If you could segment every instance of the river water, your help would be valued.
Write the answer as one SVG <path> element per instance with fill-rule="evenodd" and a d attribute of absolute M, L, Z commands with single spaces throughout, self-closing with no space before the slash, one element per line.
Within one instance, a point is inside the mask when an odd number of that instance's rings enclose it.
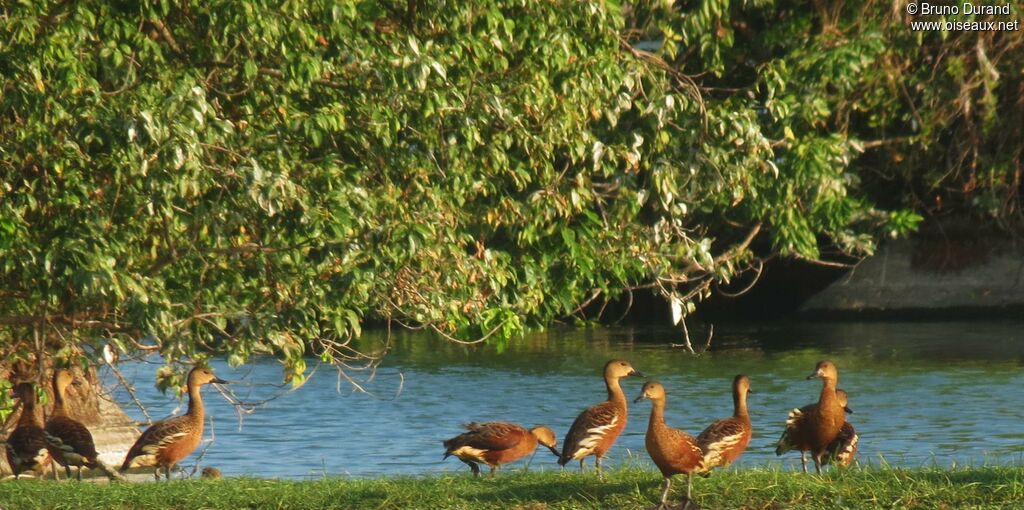
<path fill-rule="evenodd" d="M 608 358 L 625 357 L 647 376 L 663 382 L 668 393 L 666 421 L 695 435 L 714 420 L 732 413 L 730 386 L 734 374 L 745 373 L 753 380 L 749 405 L 755 433 L 737 467 L 764 466 L 799 469 L 799 453 L 776 457 L 773 449 L 790 409 L 816 401 L 821 382 L 804 380 L 819 359 L 830 359 L 840 367 L 840 387 L 849 392 L 853 414 L 847 417 L 861 435 L 859 462 L 913 467 L 1024 463 L 1024 322 L 867 323 L 814 322 L 762 325 L 718 326 L 710 351 L 697 357 L 669 344 L 680 341 L 679 331 L 665 328 L 625 328 L 557 329 L 519 339 L 501 349 L 493 345 L 462 347 L 415 332 L 391 335 L 390 350 L 371 380 L 365 372 L 350 374 L 366 391 L 358 391 L 329 367 L 321 367 L 300 390 L 281 395 L 281 367 L 274 359 L 263 359 L 235 370 L 218 361 L 213 365 L 240 398 L 253 403 L 278 395 L 240 421 L 233 407 L 212 386 L 205 389 L 208 414 L 213 416 L 212 435 L 208 421 L 207 438 L 214 438 L 200 464 L 220 468 L 226 475 L 292 478 L 436 473 L 469 470 L 453 457 L 443 462 L 441 441 L 460 432 L 461 422 L 502 420 L 551 426 L 561 439 L 579 411 L 606 398 L 600 369 Z M 606 465 L 652 465 L 643 447 L 650 403 L 631 404 L 628 427 L 610 453 Z M 154 364 L 132 363 L 120 366 L 124 374 L 136 383 L 139 398 L 156 419 L 184 409 L 178 400 L 153 389 Z M 559 469 L 551 453 L 541 449 L 529 469 Z M 134 419 L 144 418 L 121 388 L 113 394 Z M 630 401 L 639 394 L 643 378 L 628 378 L 622 384 Z M 380 348 L 385 334 L 367 332 L 361 342 L 365 349 Z M 197 455 L 182 462 L 190 471 Z M 523 461 L 504 469 L 522 469 Z"/>

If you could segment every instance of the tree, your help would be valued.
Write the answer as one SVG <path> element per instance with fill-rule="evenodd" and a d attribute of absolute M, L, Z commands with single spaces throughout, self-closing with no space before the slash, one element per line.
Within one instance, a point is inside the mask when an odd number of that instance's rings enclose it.
<path fill-rule="evenodd" d="M 706 101 L 734 101 L 762 111 L 761 128 L 776 149 L 783 175 L 796 176 L 806 173 L 795 166 L 842 153 L 851 159 L 840 177 L 865 198 L 893 209 L 907 208 L 935 220 L 950 216 L 971 217 L 977 223 L 995 223 L 1005 232 L 1024 232 L 1022 205 L 1024 154 L 1024 76 L 1019 72 L 1024 64 L 1024 32 L 1020 31 L 1021 6 L 1007 3 L 1008 14 L 910 15 L 901 3 L 826 1 L 804 2 L 707 0 L 670 2 L 636 2 L 630 5 L 626 22 L 634 38 L 645 43 L 674 70 L 693 76 Z M 981 23 L 982 30 L 915 27 L 922 22 Z M 915 217 L 895 211 L 894 219 L 908 228 Z"/>
<path fill-rule="evenodd" d="M 795 96 L 829 67 L 788 72 L 784 59 L 746 70 L 749 88 L 718 88 L 731 35 L 719 36 L 727 8 L 698 23 L 715 2 L 702 3 L 681 44 L 702 48 L 685 59 L 670 44 L 649 52 L 635 36 L 644 6 L 602 2 L 506 0 L 482 2 L 166 2 L 114 3 L 32 1 L 0 8 L 2 90 L 0 132 L 0 339 L 6 360 L 48 355 L 95 360 L 107 344 L 124 354 L 157 353 L 168 362 L 222 354 L 235 365 L 260 352 L 280 357 L 290 381 L 302 381 L 307 353 L 337 365 L 366 359 L 348 343 L 370 319 L 429 329 L 454 340 L 506 341 L 521 332 L 639 288 L 653 288 L 688 311 L 717 285 L 757 266 L 759 256 L 820 257 L 822 253 L 869 254 L 876 235 L 905 233 L 916 222 L 912 213 L 880 211 L 864 198 L 850 164 L 858 152 L 858 140 L 821 126 L 824 105 Z M 181 370 L 160 370 L 163 387 L 180 384 Z M 713 72 L 699 84 L 689 73 L 701 65 Z M 843 64 L 856 70 L 872 63 L 852 55 Z M 766 250 L 754 254 L 754 238 L 765 239 Z"/>

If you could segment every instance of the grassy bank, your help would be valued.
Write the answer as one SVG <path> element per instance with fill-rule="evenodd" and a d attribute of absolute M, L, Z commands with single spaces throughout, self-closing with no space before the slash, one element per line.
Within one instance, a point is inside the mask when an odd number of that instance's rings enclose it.
<path fill-rule="evenodd" d="M 70 482 L 19 481 L 0 484 L 0 508 L 6 510 L 92 508 L 140 509 L 339 508 L 409 509 L 418 508 L 544 510 L 549 509 L 643 509 L 654 506 L 660 493 L 660 476 L 655 472 L 632 469 L 613 471 L 603 483 L 592 475 L 575 472 L 503 473 L 493 479 L 464 476 L 400 477 L 369 480 L 331 479 L 299 482 L 242 478 L 213 481 L 198 480 L 155 483 L 106 485 Z M 694 480 L 694 501 L 702 508 L 780 509 L 887 508 L 955 509 L 974 508 L 1024 508 L 1024 469 L 1009 467 L 987 467 L 950 469 L 857 469 L 818 476 L 764 469 L 716 473 L 711 478 Z M 678 503 L 685 492 L 685 479 L 677 477 L 670 500 Z"/>

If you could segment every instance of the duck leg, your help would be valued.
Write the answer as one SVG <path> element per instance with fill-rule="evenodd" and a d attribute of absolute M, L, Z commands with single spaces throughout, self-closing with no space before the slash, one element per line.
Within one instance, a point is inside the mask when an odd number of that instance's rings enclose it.
<path fill-rule="evenodd" d="M 474 477 L 480 476 L 479 475 L 479 468 L 477 464 L 473 462 L 460 459 L 460 460 L 470 467 Z"/>
<path fill-rule="evenodd" d="M 601 465 L 602 461 L 602 457 L 600 456 L 596 456 L 595 461 L 595 462 L 598 478 L 603 481 L 604 479 L 603 473 Z"/>
<path fill-rule="evenodd" d="M 821 454 L 813 454 L 812 456 L 814 463 L 816 471 L 816 474 L 820 475 L 821 473 Z"/>
<path fill-rule="evenodd" d="M 156 466 L 155 467 L 154 476 L 156 481 L 159 481 L 160 479 L 160 466 L 158 465 Z"/>
<path fill-rule="evenodd" d="M 801 451 L 801 458 L 802 468 L 804 473 L 808 473 L 807 465 L 806 452 L 807 451 Z"/>
<path fill-rule="evenodd" d="M 490 469 L 490 476 L 492 479 L 495 475 L 497 468 L 497 466 L 491 466 Z"/>
<path fill-rule="evenodd" d="M 666 476 L 664 479 L 664 488 L 662 493 L 661 500 L 658 510 L 663 510 L 668 508 L 667 500 L 671 484 L 671 477 Z"/>
<path fill-rule="evenodd" d="M 580 469 L 581 473 L 585 471 L 584 465 L 585 457 L 579 460 L 580 465 Z"/>

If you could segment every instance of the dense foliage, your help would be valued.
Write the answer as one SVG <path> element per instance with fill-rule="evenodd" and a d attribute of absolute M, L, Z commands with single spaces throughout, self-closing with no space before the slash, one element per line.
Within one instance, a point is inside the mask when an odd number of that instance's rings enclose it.
<path fill-rule="evenodd" d="M 899 175 L 912 186 L 947 187 L 968 178 L 962 170 L 937 179 L 945 136 L 980 148 L 971 173 L 1002 219 L 1019 210 L 1019 194 L 1007 180 L 1015 168 L 1019 184 L 1020 150 L 1002 151 L 1020 131 L 1020 104 L 1003 88 L 1021 85 L 1019 34 L 911 34 L 901 15 L 878 3 L 807 10 L 787 3 L 710 1 L 622 4 L 565 0 L 281 2 L 25 1 L 0 5 L 0 352 L 10 360 L 47 352 L 69 357 L 95 357 L 108 343 L 124 354 L 158 352 L 168 362 L 224 352 L 236 364 L 261 351 L 281 357 L 292 381 L 301 381 L 307 352 L 339 364 L 361 359 L 349 343 L 368 318 L 427 328 L 454 339 L 499 341 L 639 288 L 653 288 L 688 312 L 698 300 L 768 256 L 820 257 L 869 254 L 878 235 L 908 232 L 920 217 L 903 210 L 905 193 L 885 194 L 893 213 L 876 209 L 864 183 L 866 174 Z M 951 121 L 981 138 L 962 140 L 945 127 Z M 180 371 L 161 371 L 162 384 L 180 383 Z M 932 71 L 936 89 L 912 86 Z M 943 102 L 959 86 L 962 103 Z"/>

